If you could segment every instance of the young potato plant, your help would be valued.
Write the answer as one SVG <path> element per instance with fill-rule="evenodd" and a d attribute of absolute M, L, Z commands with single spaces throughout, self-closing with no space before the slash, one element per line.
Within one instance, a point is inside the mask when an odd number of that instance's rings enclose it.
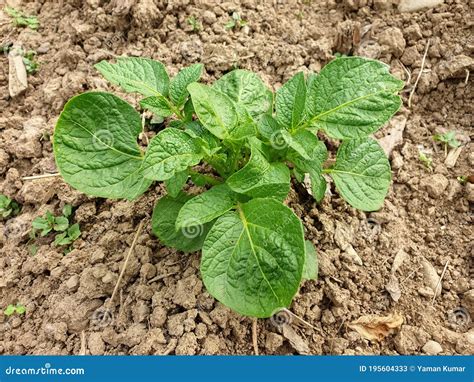
<path fill-rule="evenodd" d="M 378 210 L 382 205 L 391 181 L 390 165 L 380 146 L 370 136 L 389 120 L 402 104 L 397 92 L 403 87 L 403 82 L 393 77 L 384 63 L 357 57 L 340 57 L 331 62 L 317 74 L 298 73 L 273 94 L 255 73 L 239 69 L 229 72 L 211 85 L 198 84 L 203 67 L 200 63 L 184 68 L 170 80 L 161 62 L 140 58 L 118 58 L 117 63 L 101 62 L 95 66 L 109 81 L 126 91 L 142 94 L 140 106 L 168 120 L 167 127 L 158 132 L 143 151 L 136 139 L 142 131 L 142 118 L 135 108 L 115 95 L 103 92 L 88 92 L 72 98 L 65 106 L 55 128 L 54 151 L 58 167 L 65 181 L 82 192 L 97 197 L 135 199 L 145 192 L 154 181 L 164 181 L 168 194 L 157 201 L 152 217 L 152 230 L 164 244 L 187 253 L 202 249 L 201 274 L 206 288 L 215 298 L 240 314 L 257 317 L 268 317 L 280 309 L 289 306 L 303 278 L 315 278 L 317 274 L 316 252 L 310 242 L 305 242 L 303 225 L 294 212 L 283 203 L 290 189 L 291 175 L 300 181 L 309 176 L 315 201 L 323 199 L 326 188 L 325 174 L 329 174 L 343 198 L 351 205 L 365 211 Z M 328 157 L 326 146 L 316 135 L 318 131 L 341 141 L 334 165 L 323 167 Z M 196 196 L 181 191 L 190 178 L 195 185 L 212 187 Z"/>

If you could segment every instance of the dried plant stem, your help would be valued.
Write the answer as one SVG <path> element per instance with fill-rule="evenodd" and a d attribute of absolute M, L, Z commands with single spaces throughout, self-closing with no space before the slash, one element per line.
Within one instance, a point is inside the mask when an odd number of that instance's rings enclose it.
<path fill-rule="evenodd" d="M 50 174 L 46 174 L 31 176 L 22 177 L 22 180 L 31 180 L 47 178 L 59 176 L 61 175 L 58 173 L 52 173 Z"/>
<path fill-rule="evenodd" d="M 142 220 L 139 225 L 134 237 L 133 241 L 130 247 L 128 252 L 124 263 L 118 279 L 110 299 L 108 302 L 108 308 L 110 309 L 111 307 L 115 297 L 124 274 L 128 264 L 130 258 L 143 227 L 144 221 Z"/>
<path fill-rule="evenodd" d="M 441 282 L 444 276 L 447 269 L 449 263 L 449 259 L 447 260 L 441 275 L 438 281 L 434 291 L 434 295 L 432 300 L 431 302 L 431 306 L 433 306 L 437 295 L 438 290 L 441 284 Z"/>
<path fill-rule="evenodd" d="M 424 53 L 421 64 L 420 70 L 417 77 L 414 85 L 410 93 L 408 101 L 408 107 L 411 107 L 411 101 L 416 89 L 418 83 L 420 79 L 423 72 L 424 67 L 426 58 L 428 51 L 430 43 L 430 40 L 428 40 L 426 44 L 425 52 Z"/>
<path fill-rule="evenodd" d="M 252 341 L 255 355 L 259 355 L 258 345 L 257 338 L 257 318 L 253 318 L 252 323 Z"/>

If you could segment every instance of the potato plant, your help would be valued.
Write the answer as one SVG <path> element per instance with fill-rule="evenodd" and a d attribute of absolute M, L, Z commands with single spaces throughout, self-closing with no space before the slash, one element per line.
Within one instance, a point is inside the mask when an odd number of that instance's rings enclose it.
<path fill-rule="evenodd" d="M 378 210 L 382 205 L 391 181 L 389 162 L 379 144 L 369 136 L 389 120 L 402 104 L 398 93 L 404 83 L 393 77 L 384 63 L 357 57 L 340 57 L 331 62 L 317 74 L 297 73 L 273 94 L 255 73 L 239 69 L 231 71 L 210 85 L 199 83 L 203 67 L 200 63 L 183 69 L 171 79 L 161 62 L 143 58 L 118 58 L 116 63 L 100 62 L 95 66 L 105 78 L 125 91 L 143 95 L 140 106 L 165 119 L 168 126 L 157 133 L 144 151 L 136 141 L 142 131 L 142 118 L 135 108 L 117 96 L 104 92 L 88 92 L 72 98 L 65 106 L 55 127 L 54 150 L 57 165 L 65 181 L 78 190 L 96 197 L 135 199 L 141 195 L 157 180 L 165 183 L 168 194 L 157 201 L 152 218 L 152 230 L 164 244 L 184 252 L 202 250 L 201 273 L 206 288 L 215 298 L 240 314 L 257 317 L 268 317 L 280 309 L 289 306 L 303 278 L 315 278 L 317 273 L 316 253 L 310 242 L 305 242 L 303 225 L 294 212 L 283 203 L 289 191 L 292 176 L 298 181 L 310 178 L 313 198 L 319 203 L 327 188 L 325 174 L 331 176 L 341 196 L 353 207 L 366 211 Z M 328 151 L 316 133 L 341 141 L 334 164 L 327 166 Z M 197 196 L 182 191 L 189 179 L 196 185 L 211 187 Z"/>

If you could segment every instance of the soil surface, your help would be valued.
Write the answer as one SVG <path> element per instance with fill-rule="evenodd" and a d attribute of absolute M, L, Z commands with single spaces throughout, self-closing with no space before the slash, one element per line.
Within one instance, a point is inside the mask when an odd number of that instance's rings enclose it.
<path fill-rule="evenodd" d="M 338 53 L 372 57 L 389 64 L 392 72 L 407 83 L 403 92 L 404 106 L 393 121 L 376 134 L 391 152 L 393 182 L 382 210 L 367 214 L 349 207 L 335 192 L 333 183 L 325 200 L 318 206 L 301 186 L 295 186 L 286 202 L 304 222 L 306 237 L 314 243 L 319 254 L 320 274 L 318 281 L 305 281 L 289 310 L 296 315 L 257 321 L 257 343 L 260 354 L 474 354 L 474 334 L 469 317 L 474 317 L 474 298 L 472 230 L 473 174 L 473 87 L 469 72 L 473 69 L 472 8 L 467 0 L 448 0 L 434 8 L 401 14 L 397 1 L 381 0 L 267 1 L 215 2 L 208 0 L 114 0 L 10 1 L 6 3 L 38 16 L 41 26 L 37 31 L 12 26 L 7 16 L 0 11 L 0 44 L 13 43 L 37 52 L 39 72 L 28 76 L 28 89 L 12 99 L 9 94 L 8 56 L 0 55 L 0 192 L 22 204 L 21 214 L 0 222 L 0 309 L 19 302 L 27 308 L 24 315 L 0 316 L 0 354 L 253 354 L 252 319 L 236 315 L 206 293 L 199 275 L 200 253 L 185 254 L 166 248 L 151 233 L 150 215 L 154 204 L 166 191 L 158 184 L 136 201 L 112 201 L 84 196 L 56 177 L 26 180 L 22 177 L 57 172 L 50 137 L 65 102 L 74 95 L 92 89 L 112 91 L 136 105 L 137 97 L 121 93 L 105 81 L 92 66 L 99 61 L 122 55 L 150 57 L 162 61 L 172 75 L 184 66 L 201 61 L 206 67 L 205 83 L 236 67 L 254 70 L 274 89 L 298 71 L 318 71 Z M 32 220 L 49 210 L 57 214 L 65 203 L 74 205 L 74 218 L 83 232 L 68 254 L 52 243 L 52 235 L 36 240 L 37 252 L 33 256 L 28 236 Z M 369 341 L 350 324 L 362 316 L 385 317 L 399 314 L 404 321 L 379 341 Z M 145 223 L 114 302 L 108 302 L 140 221 Z M 462 148 L 446 150 L 433 140 L 432 135 L 454 129 Z M 223 27 L 236 11 L 248 25 L 228 31 Z M 186 19 L 194 15 L 203 27 L 195 32 Z M 419 159 L 421 150 L 432 162 L 430 166 Z M 414 88 L 410 107 L 407 99 Z"/>

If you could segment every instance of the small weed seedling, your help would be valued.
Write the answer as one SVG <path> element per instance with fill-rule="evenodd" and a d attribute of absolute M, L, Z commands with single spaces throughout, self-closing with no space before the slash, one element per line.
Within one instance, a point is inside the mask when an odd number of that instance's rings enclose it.
<path fill-rule="evenodd" d="M 243 20 L 238 12 L 233 12 L 231 20 L 225 24 L 224 28 L 228 30 L 235 29 L 239 29 L 246 25 L 247 25 L 247 21 Z"/>
<path fill-rule="evenodd" d="M 69 245 L 79 237 L 81 233 L 78 223 L 70 225 L 70 219 L 72 211 L 72 207 L 69 205 L 65 205 L 62 212 L 62 216 L 54 216 L 51 212 L 47 211 L 43 217 L 38 217 L 33 220 L 32 225 L 33 229 L 31 238 L 36 238 L 38 231 L 41 237 L 48 235 L 51 231 L 57 232 L 55 236 L 54 244 L 60 246 L 65 245 Z"/>
<path fill-rule="evenodd" d="M 419 159 L 426 168 L 430 171 L 432 171 L 432 159 L 430 155 L 422 151 L 419 151 Z"/>
<path fill-rule="evenodd" d="M 10 316 L 16 313 L 16 314 L 21 315 L 25 314 L 26 310 L 25 306 L 19 303 L 15 304 L 17 305 L 11 305 L 13 304 L 8 305 L 6 309 L 4 311 L 4 315 L 9 317 Z"/>
<path fill-rule="evenodd" d="M 457 179 L 459 183 L 463 185 L 467 183 L 468 179 L 468 176 L 464 175 L 465 176 L 458 176 Z"/>
<path fill-rule="evenodd" d="M 0 218 L 6 219 L 11 216 L 17 215 L 20 211 L 21 208 L 19 204 L 14 201 L 6 196 L 2 194 L 0 194 Z"/>
<path fill-rule="evenodd" d="M 193 32 L 197 32 L 201 30 L 202 30 L 202 25 L 200 21 L 195 17 L 194 16 L 190 16 L 190 17 L 186 19 L 186 21 L 191 27 Z"/>
<path fill-rule="evenodd" d="M 231 71 L 210 85 L 198 83 L 204 66 L 197 64 L 184 68 L 170 79 L 162 63 L 150 59 L 121 57 L 116 63 L 100 62 L 95 66 L 109 81 L 126 91 L 142 94 L 140 106 L 163 118 L 167 126 L 153 137 L 144 152 L 136 142 L 142 130 L 142 117 L 133 106 L 113 94 L 102 92 L 89 92 L 73 97 L 65 106 L 56 125 L 53 140 L 56 163 L 65 181 L 82 192 L 96 197 L 136 199 L 156 181 L 164 182 L 168 194 L 157 201 L 152 217 L 152 229 L 163 244 L 185 252 L 202 251 L 200 271 L 207 290 L 218 300 L 240 314 L 256 317 L 267 317 L 289 306 L 303 279 L 315 279 L 317 275 L 317 257 L 312 242 L 305 241 L 303 224 L 291 209 L 283 203 L 289 193 L 292 175 L 297 179 L 310 178 L 313 198 L 318 202 L 324 197 L 327 185 L 325 175 L 331 176 L 341 196 L 353 207 L 366 211 L 378 210 L 382 206 L 391 182 L 390 164 L 380 145 L 370 136 L 389 120 L 402 104 L 398 93 L 404 84 L 389 73 L 388 66 L 380 62 L 358 57 L 340 57 L 325 66 L 319 73 L 306 76 L 301 72 L 294 75 L 274 94 L 255 73 L 239 69 Z M 316 133 L 341 141 L 334 161 L 327 165 L 328 153 L 326 146 Z M 182 190 L 189 181 L 207 189 L 199 195 L 188 194 Z M 40 225 L 51 231 L 51 217 Z"/>
<path fill-rule="evenodd" d="M 38 71 L 39 65 L 37 61 L 36 60 L 36 55 L 37 53 L 33 50 L 28 50 L 30 51 L 26 51 L 23 55 L 23 62 L 25 66 L 27 73 L 32 75 L 36 73 Z"/>
<path fill-rule="evenodd" d="M 11 7 L 5 6 L 4 11 L 12 18 L 12 22 L 15 27 L 28 27 L 33 30 L 37 30 L 40 24 L 36 16 L 28 16 L 16 9 Z"/>
<path fill-rule="evenodd" d="M 25 51 L 20 48 L 16 52 L 23 57 L 22 58 L 27 73 L 31 75 L 35 74 L 38 70 L 39 64 L 36 59 L 37 52 L 33 50 Z M 12 44 L 8 44 L 0 47 L 0 51 L 4 53 L 8 53 L 12 50 L 13 46 Z"/>
<path fill-rule="evenodd" d="M 444 144 L 445 156 L 447 155 L 447 150 L 448 146 L 452 148 L 456 148 L 460 146 L 461 144 L 456 138 L 456 132 L 454 131 L 447 131 L 447 132 L 439 134 L 435 134 L 433 137 L 434 141 L 443 143 Z"/>

